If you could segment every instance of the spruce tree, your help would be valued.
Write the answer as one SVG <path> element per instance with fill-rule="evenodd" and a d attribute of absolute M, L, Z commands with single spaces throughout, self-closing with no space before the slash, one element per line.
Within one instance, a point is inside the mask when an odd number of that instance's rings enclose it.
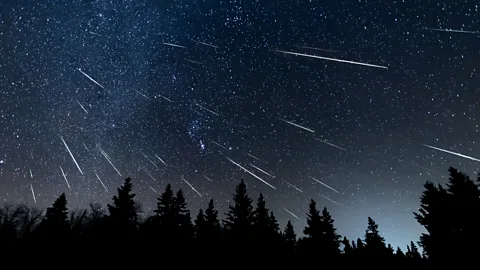
<path fill-rule="evenodd" d="M 290 256 L 294 254 L 296 250 L 297 242 L 297 237 L 295 233 L 294 228 L 290 221 L 290 219 L 287 223 L 283 233 L 283 238 L 285 242 L 285 253 Z"/>
<path fill-rule="evenodd" d="M 253 213 L 253 228 L 254 228 L 257 240 L 267 240 L 265 239 L 271 240 L 270 236 L 273 234 L 270 230 L 271 226 L 269 214 L 269 210 L 266 206 L 266 202 L 262 193 L 261 192 L 258 198 L 255 211 Z"/>
<path fill-rule="evenodd" d="M 195 224 L 196 237 L 198 240 L 202 240 L 207 238 L 206 227 L 207 227 L 206 218 L 204 213 L 202 209 L 200 209 L 198 213 L 194 222 Z"/>
<path fill-rule="evenodd" d="M 343 251 L 345 255 L 352 255 L 353 251 L 353 249 L 351 245 L 349 240 L 348 240 L 346 236 L 345 235 L 342 241 L 341 241 L 343 245 Z"/>
<path fill-rule="evenodd" d="M 274 211 L 270 211 L 269 220 L 268 218 L 268 223 L 269 231 L 274 235 L 278 235 L 280 229 L 279 226 L 278 222 L 273 212 Z"/>
<path fill-rule="evenodd" d="M 138 212 L 137 205 L 134 199 L 136 195 L 132 193 L 133 189 L 133 185 L 130 178 L 126 178 L 124 183 L 121 187 L 117 189 L 117 195 L 113 196 L 113 204 L 107 204 L 108 212 L 109 210 L 111 220 L 117 225 L 125 227 L 133 228 L 137 226 L 138 218 Z"/>
<path fill-rule="evenodd" d="M 418 250 L 418 249 L 415 244 L 411 241 L 409 246 L 407 246 L 407 250 L 406 254 L 405 254 L 407 258 L 415 260 L 421 260 L 421 255 Z"/>
<path fill-rule="evenodd" d="M 161 226 L 161 230 L 166 230 L 164 231 L 170 230 L 174 227 L 175 209 L 175 199 L 173 191 L 170 184 L 168 184 L 165 190 L 157 200 L 157 207 L 154 211 L 156 214 L 155 223 Z"/>
<path fill-rule="evenodd" d="M 303 231 L 307 238 L 314 239 L 322 236 L 323 234 L 321 230 L 322 228 L 320 213 L 316 208 L 316 203 L 312 198 L 309 205 L 309 210 L 307 214 L 307 225 Z"/>
<path fill-rule="evenodd" d="M 180 189 L 177 193 L 174 202 L 174 214 L 175 224 L 178 229 L 178 236 L 185 240 L 191 238 L 193 232 L 193 228 L 191 218 L 190 212 L 187 207 L 186 201 L 182 190 Z"/>
<path fill-rule="evenodd" d="M 247 187 L 243 180 L 242 180 L 236 189 L 233 200 L 234 204 L 229 206 L 229 210 L 226 214 L 226 217 L 224 221 L 225 227 L 239 236 L 248 234 L 252 226 L 254 218 L 253 212 L 252 199 L 248 196 L 247 191 Z"/>
<path fill-rule="evenodd" d="M 388 251 L 386 247 L 384 238 L 380 235 L 378 228 L 378 226 L 375 222 L 371 217 L 368 217 L 368 226 L 365 235 L 365 247 L 368 254 L 373 256 L 374 255 L 379 256 L 386 255 Z"/>
<path fill-rule="evenodd" d="M 400 248 L 401 247 L 397 247 L 397 249 L 395 253 L 396 256 L 401 259 L 405 258 L 405 254 L 404 253 Z"/>
<path fill-rule="evenodd" d="M 334 225 L 334 221 L 326 207 L 324 207 L 322 211 L 321 219 L 323 238 L 324 245 L 326 253 L 332 256 L 339 255 L 340 253 L 340 248 L 339 250 L 341 236 L 336 233 L 336 229 Z"/>
<path fill-rule="evenodd" d="M 209 202 L 207 209 L 205 211 L 205 218 L 207 227 L 213 231 L 211 232 L 219 231 L 220 229 L 220 222 L 218 216 L 218 210 L 216 210 L 214 205 L 214 201 L 212 198 Z"/>
<path fill-rule="evenodd" d="M 66 237 L 69 230 L 68 214 L 67 201 L 66 197 L 63 192 L 54 202 L 51 207 L 47 208 L 45 217 L 41 224 L 40 228 L 40 233 L 48 239 L 58 240 L 61 238 Z"/>

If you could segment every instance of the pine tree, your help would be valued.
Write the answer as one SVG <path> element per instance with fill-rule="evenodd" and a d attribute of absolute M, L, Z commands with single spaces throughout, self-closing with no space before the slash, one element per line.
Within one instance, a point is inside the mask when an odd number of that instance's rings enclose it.
<path fill-rule="evenodd" d="M 132 193 L 133 185 L 130 178 L 126 178 L 124 183 L 121 187 L 117 189 L 118 194 L 113 197 L 113 204 L 108 204 L 107 207 L 110 214 L 110 218 L 116 227 L 121 227 L 124 229 L 132 229 L 136 228 L 138 220 L 138 206 L 134 200 L 136 195 Z"/>
<path fill-rule="evenodd" d="M 205 217 L 207 226 L 213 231 L 211 232 L 216 232 L 220 230 L 220 222 L 218 216 L 218 212 L 215 208 L 213 199 L 212 198 L 209 202 L 207 209 L 205 211 Z"/>
<path fill-rule="evenodd" d="M 198 239 L 204 239 L 206 235 L 205 230 L 206 232 L 206 220 L 205 215 L 202 209 L 199 209 L 199 211 L 194 222 L 195 223 L 196 237 Z"/>
<path fill-rule="evenodd" d="M 400 248 L 401 247 L 397 247 L 397 249 L 395 253 L 396 256 L 400 258 L 405 258 L 405 254 L 404 253 Z"/>
<path fill-rule="evenodd" d="M 307 225 L 303 231 L 307 238 L 315 239 L 321 237 L 323 234 L 322 230 L 321 232 L 322 227 L 320 213 L 316 208 L 316 203 L 312 198 L 309 205 L 309 210 L 307 214 Z"/>
<path fill-rule="evenodd" d="M 290 220 L 288 221 L 283 233 L 283 240 L 284 238 L 286 244 L 285 247 L 286 248 L 285 252 L 288 254 L 293 255 L 295 252 L 297 244 L 297 240 L 293 225 L 291 224 Z"/>
<path fill-rule="evenodd" d="M 378 226 L 375 222 L 371 217 L 368 217 L 368 226 L 365 235 L 365 241 L 366 245 L 365 246 L 366 250 L 369 255 L 375 255 L 379 256 L 386 255 L 388 251 L 385 245 L 385 241 L 384 239 L 380 234 L 378 230 Z"/>
<path fill-rule="evenodd" d="M 54 202 L 51 207 L 47 208 L 45 217 L 41 224 L 39 229 L 41 234 L 49 239 L 58 240 L 62 238 L 66 237 L 69 230 L 68 215 L 67 201 L 66 197 L 63 192 Z"/>
<path fill-rule="evenodd" d="M 274 235 L 278 235 L 280 229 L 279 226 L 278 222 L 273 212 L 274 211 L 270 211 L 269 219 L 268 221 L 269 227 L 269 231 L 273 233 Z"/>
<path fill-rule="evenodd" d="M 419 260 L 421 259 L 421 255 L 418 250 L 418 249 L 415 244 L 411 241 L 409 246 L 407 246 L 407 251 L 405 255 L 407 256 L 405 257 L 415 260 Z"/>
<path fill-rule="evenodd" d="M 262 193 L 260 193 L 259 198 L 258 196 L 256 208 L 253 214 L 253 225 L 255 229 L 259 234 L 259 236 L 264 234 L 268 230 L 269 226 L 269 209 L 266 208 L 266 203 L 264 197 Z"/>
<path fill-rule="evenodd" d="M 154 222 L 161 226 L 162 230 L 168 231 L 174 227 L 175 209 L 175 199 L 173 191 L 170 184 L 168 184 L 165 190 L 157 200 L 157 207 L 154 211 L 156 214 L 155 220 Z"/>
<path fill-rule="evenodd" d="M 388 244 L 387 247 L 387 251 L 388 255 L 394 255 L 395 252 L 392 246 L 390 245 L 392 244 Z"/>
<path fill-rule="evenodd" d="M 321 219 L 322 227 L 322 231 L 324 239 L 323 238 L 325 248 L 327 253 L 328 254 L 332 256 L 339 255 L 340 253 L 340 248 L 339 250 L 341 236 L 336 233 L 336 229 L 334 225 L 334 221 L 327 209 L 325 206 L 322 211 Z"/>
<path fill-rule="evenodd" d="M 345 255 L 352 255 L 353 251 L 353 249 L 351 245 L 349 240 L 348 240 L 346 236 L 345 235 L 342 241 L 342 243 L 344 247 L 343 246 L 343 251 Z"/>
<path fill-rule="evenodd" d="M 178 228 L 178 236 L 184 239 L 190 239 L 193 233 L 193 229 L 190 212 L 187 207 L 186 201 L 182 190 L 180 189 L 177 193 L 174 202 L 175 224 Z"/>
<path fill-rule="evenodd" d="M 247 187 L 243 179 L 237 187 L 233 198 L 234 204 L 229 206 L 229 210 L 226 214 L 226 217 L 224 221 L 225 227 L 236 234 L 239 237 L 244 237 L 248 234 L 251 229 L 253 223 L 254 217 L 253 212 L 252 199 L 248 196 L 247 191 Z"/>

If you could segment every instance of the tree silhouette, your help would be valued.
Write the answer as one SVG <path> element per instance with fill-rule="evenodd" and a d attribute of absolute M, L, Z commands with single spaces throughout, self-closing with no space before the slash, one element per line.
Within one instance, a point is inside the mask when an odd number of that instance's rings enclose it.
<path fill-rule="evenodd" d="M 63 192 L 54 202 L 51 207 L 47 208 L 45 216 L 38 228 L 37 233 L 37 237 L 44 240 L 52 241 L 53 243 L 68 240 L 70 226 L 68 220 L 68 214 L 67 201 L 66 197 Z"/>
<path fill-rule="evenodd" d="M 220 222 L 218 216 L 218 212 L 215 208 L 213 199 L 212 198 L 209 202 L 207 209 L 205 211 L 205 219 L 207 227 L 211 230 L 210 234 L 214 234 L 219 232 L 220 228 Z"/>
<path fill-rule="evenodd" d="M 342 241 L 341 241 L 344 247 L 343 246 L 343 251 L 345 255 L 351 256 L 353 254 L 353 250 L 352 246 L 346 236 L 345 236 Z"/>
<path fill-rule="evenodd" d="M 405 254 L 407 258 L 413 259 L 416 260 L 420 260 L 421 258 L 421 256 L 418 250 L 418 249 L 415 244 L 411 241 L 409 246 L 407 246 L 407 250 L 406 254 Z"/>
<path fill-rule="evenodd" d="M 229 210 L 226 215 L 224 222 L 225 227 L 233 232 L 237 235 L 241 237 L 247 236 L 251 229 L 254 220 L 254 216 L 252 203 L 252 199 L 248 196 L 247 191 L 247 187 L 243 180 L 242 180 L 236 189 L 233 200 L 235 205 L 229 205 Z"/>
<path fill-rule="evenodd" d="M 385 240 L 380 234 L 378 229 L 378 225 L 375 222 L 371 217 L 368 217 L 368 226 L 365 235 L 365 248 L 366 252 L 370 255 L 375 256 L 375 254 L 379 255 L 384 256 L 388 254 L 388 250 L 386 246 L 385 245 Z"/>
<path fill-rule="evenodd" d="M 134 200 L 135 196 L 137 196 L 133 193 L 133 185 L 130 178 L 126 178 L 123 185 L 117 189 L 117 195 L 113 196 L 113 204 L 107 204 L 107 208 L 110 214 L 109 218 L 110 220 L 110 226 L 115 228 L 111 231 L 117 234 L 121 234 L 125 235 L 129 237 L 133 237 L 137 228 L 138 222 L 138 217 L 139 211 L 138 206 Z"/>
<path fill-rule="evenodd" d="M 286 243 L 286 253 L 291 254 L 292 254 L 295 252 L 297 243 L 297 237 L 295 233 L 294 228 L 290 221 L 290 220 L 288 221 L 283 233 L 284 239 Z"/>
<path fill-rule="evenodd" d="M 326 254 L 329 256 L 336 256 L 340 255 L 340 248 L 339 250 L 341 236 L 336 233 L 336 229 L 334 225 L 334 221 L 329 212 L 325 206 L 322 211 L 321 220 L 323 233 L 323 240 Z"/>
<path fill-rule="evenodd" d="M 191 219 L 190 212 L 187 208 L 186 201 L 182 190 L 180 189 L 177 193 L 174 202 L 174 207 L 173 207 L 175 224 L 177 237 L 181 240 L 186 241 L 190 239 L 193 235 L 193 228 Z"/>

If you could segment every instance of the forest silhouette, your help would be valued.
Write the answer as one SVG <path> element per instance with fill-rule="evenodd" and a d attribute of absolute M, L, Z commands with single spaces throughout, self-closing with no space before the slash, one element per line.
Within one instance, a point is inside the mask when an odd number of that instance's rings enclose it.
<path fill-rule="evenodd" d="M 104 261 L 112 261 L 120 265 L 135 261 L 169 261 L 176 267 L 191 265 L 198 267 L 203 264 L 210 268 L 219 267 L 224 268 L 265 266 L 270 267 L 311 267 L 315 264 L 325 268 L 330 267 L 340 268 L 363 267 L 378 269 L 437 269 L 449 267 L 461 268 L 474 266 L 480 238 L 480 176 L 474 182 L 465 174 L 449 167 L 450 176 L 445 186 L 426 181 L 420 201 L 420 206 L 414 217 L 427 231 L 416 241 L 423 250 L 422 254 L 413 240 L 408 247 L 393 247 L 385 242 L 379 231 L 379 227 L 371 217 L 367 217 L 366 230 L 363 238 L 349 239 L 338 234 L 332 217 L 326 208 L 319 209 L 314 199 L 310 201 L 303 236 L 297 236 L 290 220 L 281 230 L 274 214 L 269 208 L 262 193 L 255 201 L 248 194 L 246 184 L 241 180 L 233 195 L 233 202 L 222 220 L 212 200 L 193 217 L 188 209 L 182 189 L 175 192 L 169 184 L 157 199 L 157 206 L 147 218 L 140 218 L 141 206 L 136 200 L 131 179 L 127 178 L 105 209 L 100 204 L 90 204 L 89 209 L 69 211 L 65 194 L 61 194 L 50 207 L 43 211 L 22 205 L 5 205 L 0 211 L 0 257 L 23 260 L 32 254 L 43 255 L 45 259 L 52 260 L 52 256 L 72 260 L 83 253 L 93 263 Z"/>

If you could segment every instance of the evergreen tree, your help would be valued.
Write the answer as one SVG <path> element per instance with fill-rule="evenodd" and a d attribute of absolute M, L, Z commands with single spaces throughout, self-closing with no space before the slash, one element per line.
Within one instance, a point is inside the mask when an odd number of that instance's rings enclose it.
<path fill-rule="evenodd" d="M 336 233 L 336 229 L 334 225 L 334 221 L 327 209 L 325 206 L 322 211 L 321 219 L 323 235 L 324 239 L 324 245 L 327 253 L 325 254 L 328 254 L 332 256 L 339 255 L 340 253 L 340 248 L 339 250 L 341 236 Z"/>
<path fill-rule="evenodd" d="M 122 230 L 132 230 L 136 228 L 138 221 L 138 206 L 134 200 L 136 195 L 132 193 L 133 189 L 133 185 L 130 178 L 126 178 L 124 183 L 121 187 L 117 189 L 117 195 L 113 196 L 113 204 L 107 204 L 107 207 L 110 214 L 110 218 L 114 226 Z"/>
<path fill-rule="evenodd" d="M 273 212 L 274 211 L 270 211 L 269 220 L 268 219 L 269 227 L 269 231 L 273 233 L 274 236 L 278 235 L 280 228 L 277 220 Z"/>
<path fill-rule="evenodd" d="M 418 250 L 418 249 L 415 244 L 411 241 L 409 246 L 407 246 L 407 250 L 406 254 L 405 254 L 407 258 L 413 259 L 415 260 L 419 260 L 421 259 L 421 255 Z"/>
<path fill-rule="evenodd" d="M 257 203 L 255 211 L 253 213 L 253 225 L 258 237 L 266 236 L 265 235 L 265 233 L 269 231 L 270 224 L 269 213 L 269 209 L 266 208 L 266 203 L 264 197 L 262 193 L 261 192 L 257 200 Z"/>
<path fill-rule="evenodd" d="M 205 211 L 205 218 L 208 229 L 209 228 L 213 231 L 211 232 L 216 232 L 220 230 L 220 222 L 218 216 L 218 212 L 215 208 L 213 199 L 212 198 L 209 202 L 207 209 Z"/>
<path fill-rule="evenodd" d="M 65 235 L 69 229 L 68 214 L 67 201 L 66 197 L 63 192 L 55 201 L 52 206 L 47 208 L 45 217 L 42 222 L 43 232 L 47 234 L 45 235 L 49 238 L 61 237 L 65 237 Z"/>
<path fill-rule="evenodd" d="M 323 234 L 322 230 L 321 232 L 322 226 L 322 221 L 320 216 L 320 212 L 316 209 L 316 203 L 312 198 L 309 205 L 309 210 L 307 214 L 307 225 L 303 231 L 306 236 L 311 239 L 320 238 Z"/>
<path fill-rule="evenodd" d="M 368 226 L 365 235 L 365 241 L 366 245 L 365 246 L 366 250 L 369 255 L 378 255 L 380 256 L 388 254 L 388 251 L 385 245 L 385 241 L 384 239 L 380 234 L 378 230 L 378 226 L 375 222 L 371 217 L 368 217 Z"/>
<path fill-rule="evenodd" d="M 193 227 L 190 212 L 187 207 L 186 201 L 182 190 L 180 189 L 177 193 L 174 202 L 174 214 L 175 224 L 178 229 L 178 237 L 179 237 L 185 240 L 191 238 L 193 231 Z"/>
<path fill-rule="evenodd" d="M 405 254 L 403 252 L 400 248 L 401 247 L 397 247 L 397 249 L 395 253 L 396 256 L 402 259 L 403 258 L 405 258 Z"/>
<path fill-rule="evenodd" d="M 196 238 L 200 240 L 206 238 L 206 220 L 205 215 L 202 209 L 199 209 L 199 211 L 194 222 L 195 224 L 196 234 Z"/>
<path fill-rule="evenodd" d="M 395 252 L 392 246 L 390 245 L 392 244 L 388 244 L 387 247 L 387 251 L 388 255 L 394 255 L 395 253 Z"/>
<path fill-rule="evenodd" d="M 353 251 L 353 249 L 351 245 L 349 240 L 348 240 L 346 236 L 345 235 L 342 241 L 341 241 L 344 247 L 343 246 L 343 251 L 345 255 L 352 255 Z"/>
<path fill-rule="evenodd" d="M 242 180 L 236 189 L 233 200 L 235 205 L 229 205 L 229 210 L 226 214 L 226 217 L 224 221 L 225 227 L 236 234 L 239 237 L 244 237 L 248 234 L 251 229 L 254 220 L 254 216 L 252 203 L 252 199 L 248 196 L 247 191 L 247 187 L 243 180 Z"/>
<path fill-rule="evenodd" d="M 175 197 L 172 189 L 170 184 L 168 184 L 165 190 L 157 200 L 157 208 L 153 211 L 156 213 L 156 217 L 154 219 L 155 223 L 161 226 L 162 230 L 168 230 L 174 227 L 175 211 Z"/>
<path fill-rule="evenodd" d="M 289 255 L 291 256 L 295 253 L 297 244 L 297 240 L 293 225 L 291 223 L 289 219 L 283 233 L 283 238 L 285 242 L 285 248 L 284 253 L 285 251 L 287 257 Z"/>

